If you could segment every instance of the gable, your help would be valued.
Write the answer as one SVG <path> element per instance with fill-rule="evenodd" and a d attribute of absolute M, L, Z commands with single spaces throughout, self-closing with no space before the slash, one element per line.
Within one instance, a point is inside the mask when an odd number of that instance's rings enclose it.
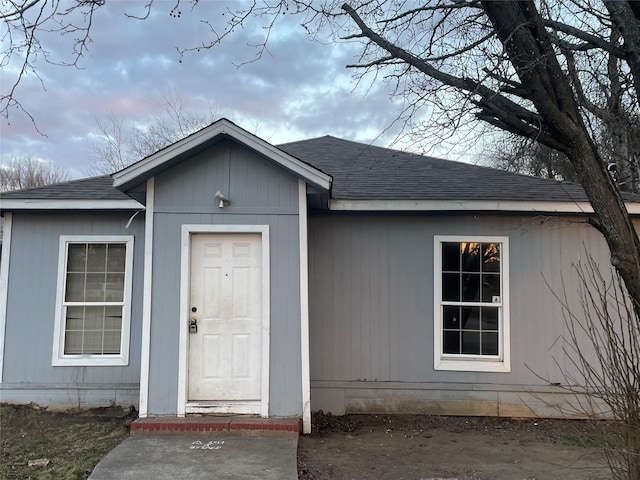
<path fill-rule="evenodd" d="M 298 178 L 278 164 L 233 140 L 225 139 L 156 175 L 154 188 L 155 194 L 154 211 L 168 213 L 220 213 L 218 192 L 222 193 L 229 204 L 224 206 L 224 213 L 249 211 L 253 213 L 277 213 L 282 212 L 297 213 L 298 203 Z"/>
<path fill-rule="evenodd" d="M 228 120 L 223 118 L 195 133 L 151 155 L 112 175 L 114 180 L 113 186 L 121 191 L 125 191 L 170 168 L 199 153 L 204 151 L 225 140 L 234 140 L 261 155 L 308 182 L 326 190 L 331 187 L 331 178 L 327 175 L 308 164 L 292 156 L 244 130 Z"/>

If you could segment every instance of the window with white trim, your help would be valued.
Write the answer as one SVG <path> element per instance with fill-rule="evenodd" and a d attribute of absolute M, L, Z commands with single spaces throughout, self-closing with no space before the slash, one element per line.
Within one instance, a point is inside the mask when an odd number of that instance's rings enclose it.
<path fill-rule="evenodd" d="M 464 236 L 434 236 L 434 243 L 434 303 L 435 307 L 434 316 L 434 366 L 436 370 L 510 372 L 508 296 L 508 237 Z"/>
<path fill-rule="evenodd" d="M 133 255 L 133 236 L 60 236 L 60 242 L 56 318 L 54 336 L 53 365 L 127 365 L 128 361 Z"/>

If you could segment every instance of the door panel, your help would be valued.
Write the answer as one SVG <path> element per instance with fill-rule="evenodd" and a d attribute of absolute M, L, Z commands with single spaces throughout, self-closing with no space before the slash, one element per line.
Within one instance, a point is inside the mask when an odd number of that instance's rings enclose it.
<path fill-rule="evenodd" d="M 188 401 L 260 401 L 261 385 L 262 305 L 261 238 L 259 234 L 217 234 L 194 234 L 192 238 L 190 319 L 197 321 L 197 333 L 189 333 L 189 372 Z"/>

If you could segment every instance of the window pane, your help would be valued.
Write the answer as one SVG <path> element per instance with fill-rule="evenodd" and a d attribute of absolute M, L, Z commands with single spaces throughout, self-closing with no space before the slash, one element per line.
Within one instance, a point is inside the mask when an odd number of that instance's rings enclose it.
<path fill-rule="evenodd" d="M 444 329 L 460 329 L 461 324 L 460 319 L 460 307 L 456 306 L 443 306 Z"/>
<path fill-rule="evenodd" d="M 104 326 L 105 330 L 116 330 L 120 331 L 122 322 L 122 307 L 105 307 L 105 313 Z"/>
<path fill-rule="evenodd" d="M 498 308 L 488 307 L 482 307 L 482 331 L 493 330 L 498 330 Z"/>
<path fill-rule="evenodd" d="M 106 268 L 106 244 L 88 244 L 87 253 L 87 272 L 105 272 Z"/>
<path fill-rule="evenodd" d="M 500 286 L 500 274 L 482 274 L 482 301 L 484 302 L 493 303 L 493 296 L 501 297 Z"/>
<path fill-rule="evenodd" d="M 85 309 L 85 316 L 84 327 L 85 331 L 88 330 L 103 330 L 104 314 L 104 307 L 100 306 L 86 306 Z"/>
<path fill-rule="evenodd" d="M 482 244 L 483 258 L 483 263 L 482 270 L 485 272 L 500 272 L 500 244 L 492 243 L 488 243 Z"/>
<path fill-rule="evenodd" d="M 120 348 L 121 336 L 120 331 L 106 331 L 104 334 L 104 341 L 103 354 L 120 354 Z"/>
<path fill-rule="evenodd" d="M 462 274 L 462 301 L 472 301 L 474 302 L 479 301 L 480 295 L 480 281 L 481 277 L 480 274 Z"/>
<path fill-rule="evenodd" d="M 498 332 L 482 332 L 482 355 L 499 355 L 498 348 Z"/>
<path fill-rule="evenodd" d="M 480 330 L 480 307 L 462 307 L 462 326 L 461 328 L 469 330 Z"/>
<path fill-rule="evenodd" d="M 84 307 L 67 307 L 66 312 L 66 330 L 82 330 L 84 323 Z"/>
<path fill-rule="evenodd" d="M 65 339 L 64 354 L 82 354 L 82 345 L 83 333 L 80 331 L 67 331 L 65 334 Z"/>
<path fill-rule="evenodd" d="M 476 243 L 461 243 L 462 265 L 462 271 L 471 272 L 480 272 L 480 244 Z"/>
<path fill-rule="evenodd" d="M 85 275 L 84 273 L 67 273 L 66 284 L 65 301 L 70 302 L 80 302 L 84 301 Z"/>
<path fill-rule="evenodd" d="M 113 274 L 109 273 L 111 274 L 107 274 L 105 288 L 105 301 L 110 302 L 118 302 L 123 301 L 124 285 L 124 273 L 117 273 Z"/>
<path fill-rule="evenodd" d="M 460 247 L 459 243 L 455 242 L 443 242 L 442 245 L 442 267 L 443 271 L 451 271 L 456 272 L 460 271 Z"/>
<path fill-rule="evenodd" d="M 65 292 L 65 302 L 85 303 L 124 302 L 125 265 L 126 261 L 126 244 L 88 243 L 78 243 L 67 245 L 67 266 Z M 107 353 L 119 355 L 122 335 L 122 306 L 92 305 L 85 306 L 65 306 L 65 331 L 64 354 L 75 355 L 89 354 L 100 355 Z"/>
<path fill-rule="evenodd" d="M 123 244 L 108 244 L 107 263 L 107 272 L 118 272 L 123 273 L 125 270 L 126 250 L 126 246 Z"/>
<path fill-rule="evenodd" d="M 480 354 L 480 331 L 462 331 L 462 343 L 461 354 Z"/>
<path fill-rule="evenodd" d="M 102 354 L 103 331 L 85 331 L 84 336 L 83 354 Z"/>
<path fill-rule="evenodd" d="M 67 272 L 84 272 L 86 267 L 86 244 L 68 244 L 67 267 Z"/>
<path fill-rule="evenodd" d="M 86 280 L 86 287 L 85 302 L 101 302 L 105 301 L 105 273 L 87 273 Z"/>
<path fill-rule="evenodd" d="M 460 331 L 443 331 L 443 353 L 448 354 L 460 354 Z"/>
<path fill-rule="evenodd" d="M 442 301 L 460 301 L 460 274 L 452 273 L 442 273 Z"/>
<path fill-rule="evenodd" d="M 500 310 L 505 300 L 502 296 L 502 242 L 456 242 L 450 241 L 441 243 L 442 286 L 441 299 L 442 353 L 454 355 L 475 355 L 498 356 L 500 348 Z M 470 303 L 478 304 L 471 307 Z"/>

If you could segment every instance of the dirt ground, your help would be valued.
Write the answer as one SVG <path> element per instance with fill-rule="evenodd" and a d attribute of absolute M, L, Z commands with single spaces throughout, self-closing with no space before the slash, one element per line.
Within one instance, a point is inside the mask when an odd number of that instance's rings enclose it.
<path fill-rule="evenodd" d="M 298 455 L 299 480 L 350 479 L 403 479 L 430 480 L 435 479 L 458 480 L 485 479 L 497 480 L 536 479 L 591 480 L 611 478 L 602 451 L 598 447 L 602 426 L 609 435 L 615 435 L 615 425 L 601 423 L 597 426 L 585 421 L 484 418 L 411 415 L 351 415 L 336 417 L 319 414 L 313 416 L 313 434 L 300 437 Z"/>
<path fill-rule="evenodd" d="M 317 414 L 313 418 L 313 434 L 299 437 L 298 468 L 300 480 L 394 479 L 445 480 L 529 480 L 533 479 L 596 480 L 611 478 L 598 445 L 602 427 L 612 440 L 616 438 L 615 424 L 600 422 L 597 432 L 589 422 L 553 420 L 521 420 L 473 417 L 451 417 L 412 415 L 350 415 L 339 417 Z M 33 406 L 0 405 L 0 479 L 67 480 L 84 480 L 99 460 L 128 435 L 129 425 L 136 412 L 112 408 L 66 414 L 47 411 Z"/>

